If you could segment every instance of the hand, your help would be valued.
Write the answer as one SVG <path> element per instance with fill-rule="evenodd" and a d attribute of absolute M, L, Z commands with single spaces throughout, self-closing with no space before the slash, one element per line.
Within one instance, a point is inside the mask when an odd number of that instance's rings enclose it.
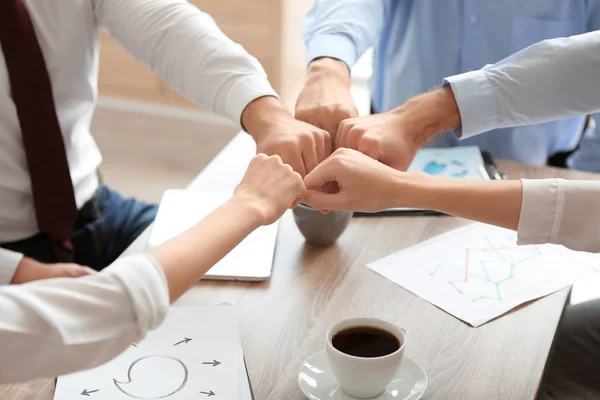
<path fill-rule="evenodd" d="M 403 171 L 408 169 L 418 149 L 433 136 L 440 133 L 460 126 L 460 114 L 451 89 L 444 88 L 439 90 L 415 97 L 396 109 L 385 113 L 370 115 L 365 117 L 349 119 L 341 122 L 336 135 L 336 148 L 348 148 L 357 150 L 395 169 Z"/>
<path fill-rule="evenodd" d="M 288 165 L 283 163 L 282 159 L 278 156 L 267 156 L 263 154 L 258 154 L 251 161 L 244 177 L 234 192 L 234 199 L 250 206 L 253 210 L 258 211 L 262 225 L 270 225 L 279 219 L 288 208 L 296 207 L 302 200 L 305 194 L 305 187 L 301 176 Z"/>
<path fill-rule="evenodd" d="M 75 278 L 95 273 L 97 272 L 91 268 L 72 263 L 55 263 L 51 264 L 41 263 L 28 257 L 24 257 L 19 264 L 11 282 L 11 284 L 19 284 L 37 280 L 64 277 Z"/>
<path fill-rule="evenodd" d="M 426 183 L 430 177 L 426 174 L 406 173 L 395 170 L 357 151 L 348 149 L 338 149 L 326 160 L 305 177 L 304 181 L 307 191 L 303 202 L 318 210 L 359 211 L 368 212 L 374 212 L 393 207 L 410 207 L 413 202 L 413 195 L 417 192 L 415 189 L 419 183 Z M 332 182 L 337 183 L 338 193 L 329 193 L 324 188 Z"/>
<path fill-rule="evenodd" d="M 328 131 L 334 140 L 338 130 L 339 123 L 345 119 L 358 117 L 358 111 L 350 91 L 350 74 L 347 65 L 339 60 L 328 58 L 321 58 L 312 62 L 309 66 L 307 80 L 297 100 L 295 114 L 296 118 Z"/>
<path fill-rule="evenodd" d="M 244 127 L 253 137 L 257 144 L 257 153 L 263 153 L 269 155 L 279 154 L 284 163 L 288 164 L 303 177 L 329 156 L 332 150 L 332 141 L 328 132 L 306 123 L 295 119 L 279 100 L 273 97 L 262 97 L 252 102 L 247 106 L 242 115 L 242 122 Z"/>

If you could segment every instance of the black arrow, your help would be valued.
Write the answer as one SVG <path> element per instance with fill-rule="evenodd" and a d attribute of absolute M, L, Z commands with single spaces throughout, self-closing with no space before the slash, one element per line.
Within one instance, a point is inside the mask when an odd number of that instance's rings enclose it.
<path fill-rule="evenodd" d="M 80 395 L 87 396 L 89 397 L 91 393 L 97 392 L 100 390 L 92 390 L 88 391 L 87 389 L 84 389 L 81 393 Z"/>
<path fill-rule="evenodd" d="M 215 394 L 212 390 L 209 392 L 205 392 L 201 391 L 198 393 L 203 394 L 208 396 L 206 397 L 210 397 L 215 395 Z"/>
<path fill-rule="evenodd" d="M 211 361 L 213 362 L 204 362 L 201 364 L 206 365 L 213 365 L 211 366 L 215 367 L 221 364 L 219 361 L 215 360 Z"/>
<path fill-rule="evenodd" d="M 181 341 L 174 344 L 174 346 L 176 346 L 183 343 L 187 343 L 193 340 L 194 339 L 188 338 L 183 338 L 185 339 Z"/>

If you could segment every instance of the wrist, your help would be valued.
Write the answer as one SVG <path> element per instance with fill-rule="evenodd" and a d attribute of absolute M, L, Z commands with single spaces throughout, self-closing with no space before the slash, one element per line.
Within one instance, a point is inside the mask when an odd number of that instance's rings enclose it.
<path fill-rule="evenodd" d="M 292 114 L 283 104 L 280 100 L 272 96 L 266 96 L 255 99 L 248 104 L 242 113 L 241 120 L 243 129 L 251 135 L 257 143 L 264 136 L 269 132 L 270 128 L 276 124 L 276 122 L 282 118 L 293 118 Z"/>
<path fill-rule="evenodd" d="M 266 218 L 264 210 L 264 206 L 259 199 L 254 196 L 236 191 L 228 203 L 228 205 L 232 211 L 237 213 L 248 225 L 251 230 L 255 229 L 265 224 Z"/>
<path fill-rule="evenodd" d="M 392 112 L 403 115 L 406 119 L 406 126 L 409 127 L 409 135 L 413 137 L 415 144 L 419 147 L 438 134 L 459 128 L 461 124 L 460 112 L 457 105 L 454 95 L 450 87 L 445 87 L 410 99 Z"/>
<path fill-rule="evenodd" d="M 351 75 L 348 66 L 342 61 L 332 58 L 324 57 L 313 60 L 309 65 L 307 72 L 307 83 L 317 80 L 326 79 L 332 79 L 337 81 L 341 84 L 350 87 L 351 81 Z"/>
<path fill-rule="evenodd" d="M 435 206 L 436 193 L 439 195 L 436 191 L 437 177 L 430 176 L 424 173 L 408 172 L 404 172 L 396 171 L 393 176 L 393 182 L 388 186 L 392 189 L 391 201 L 387 208 L 394 208 L 398 207 L 430 209 Z"/>

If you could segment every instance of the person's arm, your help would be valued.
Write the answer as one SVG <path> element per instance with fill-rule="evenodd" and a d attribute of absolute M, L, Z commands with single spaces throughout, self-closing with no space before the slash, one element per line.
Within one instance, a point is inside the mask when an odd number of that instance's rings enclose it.
<path fill-rule="evenodd" d="M 142 339 L 148 331 L 159 326 L 167 311 L 169 303 L 174 301 L 193 285 L 216 263 L 257 227 L 273 223 L 291 206 L 297 204 L 304 195 L 303 179 L 277 156 L 268 157 L 261 154 L 254 158 L 232 198 L 188 231 L 143 255 L 135 255 L 118 260 L 100 273 L 76 279 L 49 279 L 21 285 L 0 287 L 0 383 L 21 381 L 39 377 L 48 377 L 94 367 L 111 359 L 133 343 Z"/>
<path fill-rule="evenodd" d="M 391 10 L 391 0 L 316 0 L 312 7 L 303 19 L 303 36 L 307 51 L 307 65 L 319 58 L 325 57 L 340 60 L 347 66 L 348 70 L 352 68 L 358 59 L 365 51 L 376 43 L 383 28 L 386 16 Z"/>
<path fill-rule="evenodd" d="M 21 253 L 2 248 L 0 248 L 0 286 L 11 284 L 19 284 L 44 279 L 63 277 L 79 277 L 95 273 L 91 268 L 72 263 L 41 263 L 29 257 L 26 257 Z"/>
<path fill-rule="evenodd" d="M 353 210 L 371 212 L 398 207 L 430 209 L 518 231 L 518 244 L 535 244 L 552 243 L 565 245 L 571 249 L 600 252 L 600 181 L 569 181 L 560 179 L 508 181 L 474 181 L 435 177 L 420 173 L 406 173 L 395 170 L 357 151 L 346 149 L 340 149 L 305 178 L 305 184 L 308 190 L 305 203 L 319 210 Z M 335 180 L 340 190 L 333 194 L 322 190 L 324 184 Z"/>
<path fill-rule="evenodd" d="M 298 98 L 296 106 L 296 117 L 326 130 L 332 135 L 336 133 L 339 122 L 345 119 L 358 116 L 358 112 L 350 91 L 350 71 L 360 56 L 378 41 L 385 22 L 386 15 L 390 14 L 391 0 L 316 0 L 303 20 L 303 34 L 307 52 L 308 69 L 306 82 Z"/>
<path fill-rule="evenodd" d="M 533 45 L 492 66 L 487 66 L 481 70 L 446 78 L 446 87 L 414 97 L 395 109 L 385 113 L 350 119 L 340 123 L 336 137 L 336 146 L 358 150 L 392 167 L 403 170 L 408 168 L 418 148 L 432 137 L 449 130 L 454 130 L 458 137 L 464 138 L 497 128 L 539 123 L 579 115 L 584 115 L 600 111 L 600 30 L 582 35 L 548 40 Z"/>
<path fill-rule="evenodd" d="M 535 124 L 580 115 L 585 115 L 600 111 L 600 31 L 570 37 L 546 40 L 533 45 L 493 65 L 487 66 L 480 70 L 446 78 L 445 81 L 451 86 L 462 117 L 462 127 L 455 132 L 463 138 L 469 137 L 492 129 Z"/>
<path fill-rule="evenodd" d="M 263 96 L 277 96 L 267 79 L 265 71 L 256 59 L 222 33 L 210 16 L 184 0 L 93 0 L 95 13 L 100 27 L 106 29 L 129 53 L 146 64 L 155 72 L 178 91 L 202 107 L 225 117 L 240 127 L 242 110 L 253 100 Z"/>
<path fill-rule="evenodd" d="M 185 0 L 92 0 L 99 26 L 106 29 L 129 53 L 146 64 L 179 92 L 200 106 L 227 118 L 250 134 L 256 140 L 258 152 L 269 154 L 278 154 L 298 172 L 303 175 L 331 153 L 331 140 L 327 132 L 303 122 L 295 120 L 292 114 L 282 103 L 268 81 L 265 71 L 256 59 L 245 51 L 242 46 L 229 39 L 219 28 L 210 16 Z"/>

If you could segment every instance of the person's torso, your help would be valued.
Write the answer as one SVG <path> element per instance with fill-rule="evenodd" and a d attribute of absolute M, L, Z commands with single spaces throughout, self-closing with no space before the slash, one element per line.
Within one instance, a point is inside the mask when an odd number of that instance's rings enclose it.
<path fill-rule="evenodd" d="M 89 130 L 97 94 L 98 44 L 96 24 L 92 0 L 24 0 L 33 22 L 49 73 L 58 117 L 64 140 L 77 202 L 79 207 L 92 196 L 98 185 L 98 180 L 95 172 L 102 159 Z M 0 172 L 0 243 L 21 239 L 37 233 L 30 179 L 15 105 L 12 99 L 9 79 L 3 53 L 0 49 Z"/>
<path fill-rule="evenodd" d="M 375 110 L 381 112 L 397 107 L 411 97 L 439 86 L 445 77 L 481 68 L 488 64 L 492 64 L 530 45 L 548 38 L 567 36 L 586 32 L 588 28 L 588 0 L 443 0 L 389 0 L 391 9 L 375 52 L 373 88 L 373 105 Z M 533 164 L 545 164 L 548 157 L 557 152 L 572 150 L 579 141 L 584 122 L 584 116 L 532 126 L 498 130 L 486 133 L 460 142 L 450 133 L 443 134 L 433 140 L 429 145 L 439 147 L 462 145 L 478 145 L 497 157 L 511 159 Z"/>

